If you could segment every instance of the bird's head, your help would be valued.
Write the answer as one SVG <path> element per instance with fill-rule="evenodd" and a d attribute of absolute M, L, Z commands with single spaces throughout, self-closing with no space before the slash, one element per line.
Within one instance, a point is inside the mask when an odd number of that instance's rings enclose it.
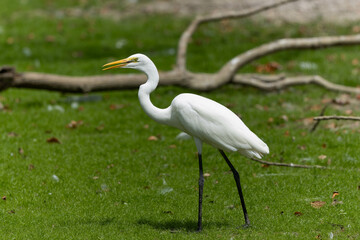
<path fill-rule="evenodd" d="M 144 71 L 146 66 L 149 64 L 147 63 L 151 63 L 151 60 L 146 56 L 142 54 L 135 54 L 133 55 L 132 55 L 127 58 L 111 62 L 104 65 L 103 66 L 103 70 L 107 70 L 117 68 L 130 68 L 139 70 Z"/>

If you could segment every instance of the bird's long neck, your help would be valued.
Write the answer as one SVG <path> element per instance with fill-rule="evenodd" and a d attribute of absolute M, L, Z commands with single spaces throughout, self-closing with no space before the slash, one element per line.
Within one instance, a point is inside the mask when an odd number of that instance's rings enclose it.
<path fill-rule="evenodd" d="M 156 88 L 158 84 L 159 80 L 159 75 L 157 70 L 154 64 L 152 62 L 149 65 L 143 72 L 147 75 L 148 79 L 146 83 L 141 85 L 139 89 L 138 95 L 141 107 L 142 107 L 146 114 L 154 120 L 160 123 L 167 124 L 169 124 L 170 118 L 170 110 L 169 108 L 163 109 L 161 109 L 153 105 L 150 99 L 150 93 L 154 91 Z"/>

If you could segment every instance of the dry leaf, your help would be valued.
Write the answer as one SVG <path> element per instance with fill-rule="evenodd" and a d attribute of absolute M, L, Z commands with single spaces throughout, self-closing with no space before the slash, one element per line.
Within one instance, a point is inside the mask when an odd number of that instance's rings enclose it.
<path fill-rule="evenodd" d="M 73 120 L 68 124 L 66 126 L 67 128 L 74 129 L 78 127 L 79 126 L 83 125 L 83 121 L 81 120 L 77 121 Z"/>
<path fill-rule="evenodd" d="M 325 155 L 320 155 L 319 154 L 318 159 L 323 160 L 327 158 L 327 156 Z"/>
<path fill-rule="evenodd" d="M 306 148 L 306 146 L 304 145 L 300 145 L 299 144 L 298 149 L 303 150 L 307 149 Z"/>
<path fill-rule="evenodd" d="M 176 145 L 173 144 L 168 147 L 173 149 L 176 148 Z"/>
<path fill-rule="evenodd" d="M 47 35 L 45 38 L 45 41 L 50 43 L 55 42 L 55 36 L 51 35 Z"/>
<path fill-rule="evenodd" d="M 331 159 L 329 158 L 327 162 L 327 165 L 330 165 L 331 163 Z"/>
<path fill-rule="evenodd" d="M 355 58 L 352 60 L 352 65 L 355 66 L 359 64 L 359 60 Z"/>
<path fill-rule="evenodd" d="M 157 141 L 158 139 L 159 138 L 155 136 L 151 136 L 147 139 L 150 141 Z"/>
<path fill-rule="evenodd" d="M 120 109 L 125 107 L 125 105 L 123 104 L 111 104 L 109 108 L 111 109 L 109 110 L 115 110 Z"/>
<path fill-rule="evenodd" d="M 58 144 L 62 143 L 55 137 L 50 137 L 52 138 L 48 138 L 46 141 L 46 142 L 51 143 L 60 143 Z"/>
<path fill-rule="evenodd" d="M 269 107 L 265 105 L 263 106 L 259 104 L 256 104 L 255 106 L 258 110 L 263 111 L 268 111 L 269 109 Z M 240 116 L 239 116 L 240 118 L 242 117 Z"/>
<path fill-rule="evenodd" d="M 339 105 L 344 106 L 342 105 L 346 105 L 350 103 L 350 98 L 351 98 L 349 94 L 341 94 L 341 95 L 334 99 L 333 98 L 333 103 Z"/>
<path fill-rule="evenodd" d="M 116 165 L 112 164 L 108 164 L 110 165 L 107 165 L 108 170 L 109 169 L 114 167 Z"/>
<path fill-rule="evenodd" d="M 322 146 L 322 148 L 327 148 L 327 144 L 325 143 L 323 143 Z"/>
<path fill-rule="evenodd" d="M 18 151 L 20 155 L 23 155 L 24 154 L 24 150 L 21 148 L 19 148 Z"/>
<path fill-rule="evenodd" d="M 204 173 L 203 175 L 204 177 L 208 177 L 212 174 L 208 173 Z"/>
<path fill-rule="evenodd" d="M 280 69 L 281 69 L 281 65 L 279 63 L 275 62 L 271 62 L 264 64 L 260 64 L 256 66 L 256 72 L 261 73 L 272 73 Z"/>
<path fill-rule="evenodd" d="M 2 200 L 6 200 L 6 196 L 4 196 L 3 195 Z"/>
<path fill-rule="evenodd" d="M 104 129 L 104 124 L 102 124 L 98 126 L 97 125 L 96 130 L 101 131 Z"/>
<path fill-rule="evenodd" d="M 8 37 L 6 41 L 8 45 L 9 44 L 10 45 L 14 43 L 14 41 L 15 41 L 13 37 Z"/>
<path fill-rule="evenodd" d="M 345 109 L 345 114 L 348 115 L 352 115 L 353 114 L 353 110 L 351 109 L 347 109 L 346 111 Z"/>
<path fill-rule="evenodd" d="M 297 212 L 294 213 L 295 216 L 300 216 L 304 214 L 302 213 L 297 211 Z"/>
<path fill-rule="evenodd" d="M 314 121 L 312 117 L 308 118 L 304 118 L 302 121 L 305 126 L 308 126 L 314 123 Z"/>
<path fill-rule="evenodd" d="M 336 199 L 333 199 L 332 204 L 334 206 L 339 204 L 343 204 L 343 202 Z"/>
<path fill-rule="evenodd" d="M 335 196 L 339 195 L 339 193 L 340 192 L 334 191 L 332 196 L 332 200 Z"/>
<path fill-rule="evenodd" d="M 311 201 L 311 206 L 314 208 L 320 208 L 326 204 L 326 202 L 322 201 L 313 201 L 312 203 Z"/>
<path fill-rule="evenodd" d="M 355 33 L 359 33 L 360 31 L 360 26 L 356 25 L 352 27 L 352 32 Z"/>
<path fill-rule="evenodd" d="M 281 117 L 286 123 L 288 121 L 288 117 L 286 115 L 282 115 Z"/>
<path fill-rule="evenodd" d="M 14 132 L 10 132 L 6 135 L 8 135 L 8 137 L 17 137 L 18 135 L 18 134 Z"/>
<path fill-rule="evenodd" d="M 234 30 L 234 28 L 229 19 L 224 19 L 220 21 L 221 27 L 221 31 L 225 33 L 233 32 Z"/>
<path fill-rule="evenodd" d="M 230 109 L 235 107 L 237 105 L 234 103 L 226 103 L 225 106 Z"/>
<path fill-rule="evenodd" d="M 311 106 L 310 110 L 313 111 L 319 111 L 324 107 L 321 105 L 314 105 L 312 106 Z"/>
<path fill-rule="evenodd" d="M 335 129 L 336 127 L 336 123 L 335 122 L 331 122 L 333 123 L 326 124 L 325 128 L 330 129 Z"/>
<path fill-rule="evenodd" d="M 330 98 L 323 98 L 321 101 L 321 103 L 326 104 L 331 102 L 333 100 Z"/>
<path fill-rule="evenodd" d="M 29 170 L 31 171 L 32 170 L 35 168 L 33 164 L 29 164 L 28 169 Z"/>

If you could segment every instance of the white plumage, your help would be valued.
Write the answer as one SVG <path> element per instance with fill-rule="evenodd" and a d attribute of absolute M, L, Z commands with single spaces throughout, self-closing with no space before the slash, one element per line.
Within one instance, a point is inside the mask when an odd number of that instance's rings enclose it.
<path fill-rule="evenodd" d="M 199 207 L 198 230 L 202 229 L 201 215 L 203 179 L 202 172 L 202 143 L 204 142 L 218 149 L 232 170 L 233 171 L 244 213 L 246 225 L 250 224 L 247 214 L 240 184 L 240 180 L 237 172 L 228 159 L 223 151 L 236 151 L 250 158 L 260 158 L 264 155 L 269 153 L 269 149 L 267 145 L 248 128 L 237 115 L 224 106 L 212 100 L 198 95 L 187 93 L 181 94 L 175 97 L 169 107 L 165 109 L 161 109 L 154 106 L 150 100 L 150 93 L 156 89 L 159 81 L 159 74 L 153 62 L 146 56 L 142 54 L 134 54 L 127 58 L 106 64 L 104 66 L 106 70 L 114 68 L 131 68 L 139 70 L 145 73 L 148 77 L 147 82 L 140 86 L 138 94 L 140 103 L 147 115 L 157 122 L 177 128 L 194 137 L 199 157 L 200 174 L 199 183 Z"/>
<path fill-rule="evenodd" d="M 171 125 L 208 144 L 218 149 L 229 151 L 238 151 L 248 157 L 253 157 L 260 158 L 265 154 L 269 154 L 269 147 L 247 127 L 237 115 L 224 106 L 212 100 L 198 95 L 186 93 L 178 95 L 172 102 L 170 106 L 171 110 Z"/>

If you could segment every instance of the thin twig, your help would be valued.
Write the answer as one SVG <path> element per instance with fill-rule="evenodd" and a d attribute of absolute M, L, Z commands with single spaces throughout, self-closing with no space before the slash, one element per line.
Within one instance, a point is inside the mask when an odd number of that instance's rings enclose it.
<path fill-rule="evenodd" d="M 319 116 L 323 116 L 325 112 L 325 111 L 330 104 L 331 103 L 329 103 L 325 105 L 322 109 L 319 115 Z M 319 124 L 320 122 L 321 121 L 316 121 L 312 128 L 311 128 L 310 132 L 314 132 Z"/>
<path fill-rule="evenodd" d="M 314 117 L 315 122 L 316 121 L 327 120 L 345 120 L 360 121 L 360 117 L 354 116 L 317 116 L 319 117 Z"/>
<path fill-rule="evenodd" d="M 271 162 L 263 160 L 255 159 L 256 158 L 251 158 L 251 160 L 264 164 L 268 165 L 281 166 L 287 167 L 300 168 L 312 168 L 325 169 L 328 167 L 317 165 L 302 165 L 290 163 L 291 164 L 285 163 Z"/>

